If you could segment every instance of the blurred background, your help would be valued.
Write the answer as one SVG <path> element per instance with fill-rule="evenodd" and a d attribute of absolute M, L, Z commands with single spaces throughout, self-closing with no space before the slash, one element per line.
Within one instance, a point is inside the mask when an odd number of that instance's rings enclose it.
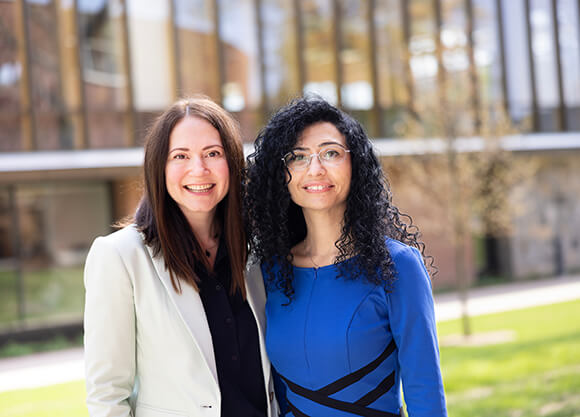
<path fill-rule="evenodd" d="M 133 213 L 141 192 L 142 140 L 153 118 L 179 97 L 201 92 L 221 104 L 238 118 L 248 147 L 271 113 L 297 95 L 315 92 L 350 113 L 363 124 L 383 161 L 393 189 L 395 202 L 419 226 L 438 271 L 433 282 L 435 291 L 466 288 L 492 283 L 560 276 L 580 271 L 580 0 L 4 0 L 0 0 L 0 341 L 49 330 L 80 331 L 84 298 L 81 268 L 93 238 L 111 232 L 113 222 Z"/>

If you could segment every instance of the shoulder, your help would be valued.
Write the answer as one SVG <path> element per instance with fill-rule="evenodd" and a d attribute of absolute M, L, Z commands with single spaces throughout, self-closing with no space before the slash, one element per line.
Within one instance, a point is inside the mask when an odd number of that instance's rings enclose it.
<path fill-rule="evenodd" d="M 136 225 L 132 224 L 110 234 L 109 235 L 97 237 L 94 241 L 90 250 L 91 253 L 100 253 L 104 252 L 107 253 L 116 252 L 121 256 L 128 255 L 136 251 L 144 250 L 145 246 L 142 234 L 137 229 Z"/>
<path fill-rule="evenodd" d="M 418 249 L 405 244 L 395 239 L 387 238 L 386 243 L 387 249 L 395 265 L 399 264 L 414 263 L 418 262 L 422 264 L 423 262 L 421 254 Z"/>
<path fill-rule="evenodd" d="M 417 248 L 405 244 L 396 240 L 388 238 L 386 242 L 387 247 L 395 268 L 397 277 L 395 287 L 418 286 L 427 286 L 430 290 L 431 286 L 430 278 L 425 266 L 422 255 Z"/>

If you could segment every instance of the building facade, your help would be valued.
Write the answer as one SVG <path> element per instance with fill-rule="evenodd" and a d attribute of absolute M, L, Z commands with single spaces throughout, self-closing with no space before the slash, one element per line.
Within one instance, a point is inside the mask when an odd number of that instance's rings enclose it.
<path fill-rule="evenodd" d="M 516 159 L 539 158 L 532 185 L 522 183 L 511 194 L 524 193 L 531 209 L 514 218 L 514 236 L 495 239 L 489 248 L 476 239 L 466 242 L 467 265 L 481 264 L 479 270 L 493 264 L 496 272 L 519 277 L 564 273 L 580 268 L 577 249 L 580 237 L 565 219 L 577 219 L 579 207 L 573 192 L 561 186 L 577 176 L 580 118 L 580 1 L 574 0 L 20 0 L 0 0 L 0 331 L 80 321 L 83 303 L 82 270 L 85 254 L 95 236 L 110 232 L 112 223 L 132 213 L 140 194 L 141 145 L 145 132 L 155 116 L 177 98 L 192 94 L 206 94 L 234 114 L 241 124 L 245 141 L 250 144 L 270 113 L 297 95 L 315 92 L 357 117 L 377 144 L 422 138 L 447 137 L 458 138 L 485 137 L 492 124 L 497 135 L 519 132 L 531 143 L 566 143 L 545 148 L 518 146 Z M 455 284 L 454 253 L 450 230 L 432 228 L 449 214 L 442 208 L 439 220 L 430 215 L 429 200 L 418 198 L 416 188 L 390 163 L 398 154 L 377 146 L 388 167 L 393 167 L 392 181 L 396 199 L 426 232 L 425 238 L 441 267 L 434 286 L 447 287 Z M 425 148 L 416 155 L 430 152 Z"/>

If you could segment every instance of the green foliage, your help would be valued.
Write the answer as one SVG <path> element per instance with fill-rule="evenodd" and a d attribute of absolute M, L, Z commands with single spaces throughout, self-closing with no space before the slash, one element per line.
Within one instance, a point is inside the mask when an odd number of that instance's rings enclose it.
<path fill-rule="evenodd" d="M 472 318 L 473 333 L 483 333 L 501 330 L 512 330 L 516 336 L 514 341 L 495 345 L 450 347 L 444 346 L 445 337 L 452 334 L 461 333 L 461 322 L 457 320 L 439 323 L 439 336 L 442 343 L 441 360 L 450 417 L 474 416 L 483 417 L 500 416 L 530 417 L 534 416 L 571 417 L 580 415 L 580 398 L 577 394 L 580 390 L 580 321 L 573 319 L 580 316 L 580 301 L 570 302 Z"/>
<path fill-rule="evenodd" d="M 83 343 L 82 334 L 81 334 L 71 339 L 60 335 L 44 341 L 32 342 L 9 342 L 2 346 L 0 346 L 0 358 L 26 355 L 39 352 L 55 351 L 75 347 L 80 347 Z"/>

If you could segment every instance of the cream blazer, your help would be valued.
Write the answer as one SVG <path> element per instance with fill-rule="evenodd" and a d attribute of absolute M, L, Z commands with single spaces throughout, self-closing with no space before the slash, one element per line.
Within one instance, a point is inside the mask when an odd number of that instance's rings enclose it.
<path fill-rule="evenodd" d="M 95 240 L 87 257 L 84 276 L 86 294 L 84 318 L 85 368 L 88 410 L 91 417 L 174 417 L 178 416 L 201 417 L 221 417 L 221 400 L 211 335 L 202 303 L 198 294 L 190 285 L 182 285 L 182 294 L 175 293 L 162 257 L 152 257 L 152 252 L 133 225 Z M 278 416 L 278 407 L 275 399 L 270 367 L 265 348 L 265 292 L 260 274 L 246 277 L 247 298 L 257 323 L 261 358 L 266 392 L 268 417 Z"/>

